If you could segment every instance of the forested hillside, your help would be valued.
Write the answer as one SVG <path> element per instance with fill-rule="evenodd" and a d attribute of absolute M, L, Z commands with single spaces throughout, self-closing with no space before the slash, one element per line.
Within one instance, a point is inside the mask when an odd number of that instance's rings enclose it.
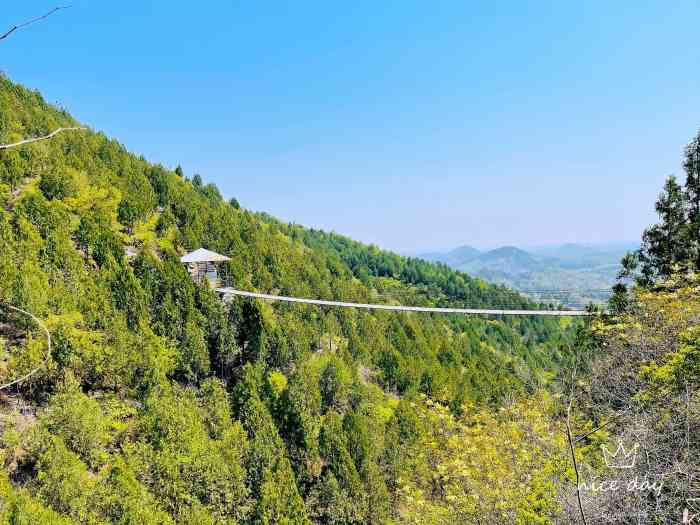
<path fill-rule="evenodd" d="M 231 257 L 226 269 L 231 282 L 244 289 L 359 302 L 400 300 L 417 304 L 532 305 L 514 293 L 435 264 L 405 258 L 337 236 L 285 224 L 241 208 L 235 199 L 224 200 L 215 186 L 139 158 L 102 134 L 87 130 L 63 133 L 49 140 L 0 152 L 0 384 L 38 368 L 36 375 L 1 392 L 0 447 L 4 469 L 0 477 L 0 523 L 197 523 L 417 523 L 418 503 L 439 521 L 490 516 L 524 523 L 548 519 L 556 510 L 552 479 L 568 476 L 560 462 L 561 439 L 543 437 L 534 456 L 523 457 L 506 478 L 482 476 L 484 470 L 518 451 L 518 443 L 500 438 L 545 428 L 552 401 L 538 392 L 538 404 L 516 403 L 493 415 L 488 407 L 538 391 L 568 359 L 574 327 L 550 318 L 486 319 L 342 310 L 238 300 L 225 306 L 213 291 L 193 283 L 178 256 L 201 245 Z M 0 144 L 76 125 L 68 113 L 48 105 L 41 96 L 3 78 L 0 82 Z M 454 444 L 455 432 L 471 437 L 469 457 L 445 458 L 444 493 L 436 493 L 433 466 Z M 30 319 L 1 305 L 23 307 L 45 321 L 54 341 L 49 356 L 43 334 Z M 126 258 L 126 247 L 135 248 L 136 257 Z"/>
<path fill-rule="evenodd" d="M 609 303 L 610 313 L 595 320 L 577 348 L 580 366 L 572 370 L 568 386 L 579 433 L 584 437 L 578 440 L 580 487 L 578 496 L 573 489 L 563 503 L 571 522 L 587 515 L 588 523 L 695 523 L 700 517 L 699 495 L 700 433 L 700 277 L 700 137 L 698 133 L 687 146 L 682 157 L 685 180 L 679 182 L 674 176 L 668 178 L 655 206 L 660 221 L 643 231 L 641 247 L 623 258 L 621 280 L 615 287 L 615 294 Z"/>

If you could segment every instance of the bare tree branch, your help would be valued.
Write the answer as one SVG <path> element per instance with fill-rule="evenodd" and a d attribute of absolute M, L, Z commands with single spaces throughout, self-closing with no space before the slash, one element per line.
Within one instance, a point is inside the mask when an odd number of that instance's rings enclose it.
<path fill-rule="evenodd" d="M 575 389 L 577 368 L 577 364 L 575 361 L 571 375 L 571 389 L 567 408 L 566 421 L 567 438 L 569 446 L 576 479 L 576 494 L 578 507 L 583 524 L 588 525 L 581 498 L 580 479 L 580 475 L 575 452 L 574 444 L 571 427 L 571 412 L 575 393 Z"/>
<path fill-rule="evenodd" d="M 85 130 L 88 128 L 82 127 L 63 127 L 59 128 L 47 135 L 28 139 L 25 139 L 15 143 L 7 144 L 0 144 L 0 150 L 7 149 L 19 146 L 36 142 L 49 139 L 58 134 L 65 131 L 70 131 Z"/>
<path fill-rule="evenodd" d="M 41 16 L 31 19 L 19 24 L 14 26 L 0 36 L 0 40 L 4 40 L 12 34 L 17 30 L 40 21 L 47 18 L 56 12 L 60 10 L 68 8 L 72 6 L 57 6 L 47 13 Z"/>
<path fill-rule="evenodd" d="M 49 331 L 43 322 L 31 313 L 17 307 L 4 303 L 0 302 L 0 305 L 11 310 L 27 315 L 36 322 L 39 327 L 45 332 L 47 339 L 47 350 L 45 358 L 41 365 L 33 369 L 26 374 L 12 381 L 2 385 L 0 385 L 0 390 L 3 390 L 11 386 L 24 381 L 36 373 L 47 364 L 51 355 L 51 336 Z"/>
<path fill-rule="evenodd" d="M 605 428 L 609 424 L 618 420 L 626 414 L 621 413 L 604 423 L 592 430 L 582 435 L 577 437 L 574 441 L 575 444 L 581 441 L 596 432 Z"/>

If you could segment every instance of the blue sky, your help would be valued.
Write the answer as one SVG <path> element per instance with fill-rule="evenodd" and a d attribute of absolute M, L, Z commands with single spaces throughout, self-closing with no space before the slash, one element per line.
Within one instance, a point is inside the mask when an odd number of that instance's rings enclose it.
<path fill-rule="evenodd" d="M 210 1 L 204 2 L 126 1 L 115 3 L 76 0 L 72 8 L 15 34 L 3 42 L 0 66 L 11 78 L 42 91 L 48 100 L 68 108 L 78 119 L 120 140 L 133 151 L 171 167 L 180 163 L 188 175 L 198 173 L 249 208 L 268 212 L 283 219 L 335 231 L 400 251 L 443 249 L 466 243 L 481 247 L 638 239 L 641 230 L 655 219 L 652 205 L 666 174 L 680 173 L 681 150 L 700 126 L 700 42 L 697 31 L 699 2 L 541 2 L 387 1 L 319 2 Z M 51 9 L 53 2 L 29 1 L 3 6 L 0 25 L 8 26 Z"/>

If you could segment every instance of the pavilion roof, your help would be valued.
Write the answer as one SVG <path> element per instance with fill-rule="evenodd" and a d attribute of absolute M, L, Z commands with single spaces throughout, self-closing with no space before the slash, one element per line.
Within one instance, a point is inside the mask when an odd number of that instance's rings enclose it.
<path fill-rule="evenodd" d="M 214 262 L 219 262 L 230 261 L 229 257 L 217 253 L 203 248 L 199 248 L 182 256 L 180 260 L 183 263 Z"/>

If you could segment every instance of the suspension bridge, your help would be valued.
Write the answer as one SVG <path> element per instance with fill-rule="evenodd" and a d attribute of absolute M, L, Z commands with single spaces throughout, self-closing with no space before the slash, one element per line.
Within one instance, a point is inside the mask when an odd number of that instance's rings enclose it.
<path fill-rule="evenodd" d="M 418 312 L 438 314 L 484 315 L 503 316 L 555 316 L 564 317 L 593 315 L 581 302 L 578 308 L 566 309 L 562 307 L 554 308 L 522 308 L 524 300 L 518 298 L 515 289 L 509 302 L 488 308 L 478 307 L 437 307 L 379 303 L 363 303 L 279 295 L 238 289 L 227 285 L 228 279 L 221 274 L 220 266 L 231 258 L 203 248 L 200 248 L 181 257 L 181 262 L 185 264 L 192 278 L 199 283 L 206 282 L 221 295 L 225 301 L 230 301 L 233 297 L 238 296 L 274 301 L 333 307 L 406 312 Z M 538 303 L 562 304 L 566 293 L 571 295 L 572 291 L 562 290 L 529 290 L 530 301 Z M 549 300 L 544 301 L 546 292 L 550 294 Z"/>
<path fill-rule="evenodd" d="M 448 308 L 384 304 L 358 303 L 276 295 L 240 290 L 228 287 L 215 289 L 226 301 L 235 296 L 258 298 L 264 300 L 337 307 L 376 310 L 384 310 L 406 312 L 417 312 L 445 314 L 483 315 L 506 316 L 557 316 L 561 317 L 576 316 L 589 316 L 593 314 L 587 310 L 557 310 L 535 309 L 511 309 L 457 308 Z"/>

